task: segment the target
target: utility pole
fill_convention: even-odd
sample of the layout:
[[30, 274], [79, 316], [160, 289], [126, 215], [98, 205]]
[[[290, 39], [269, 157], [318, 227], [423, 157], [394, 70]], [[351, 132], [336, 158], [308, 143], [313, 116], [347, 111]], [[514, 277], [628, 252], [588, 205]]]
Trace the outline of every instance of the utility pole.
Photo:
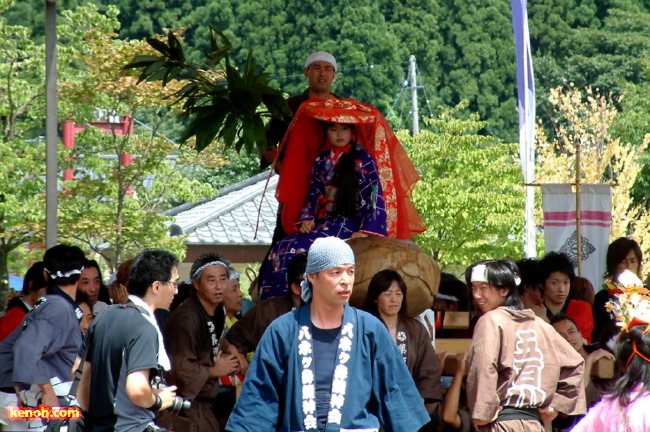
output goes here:
[[411, 111], [412, 117], [412, 135], [414, 136], [419, 133], [419, 118], [417, 96], [416, 69], [416, 59], [414, 55], [409, 56], [409, 78], [411, 93], [411, 99], [412, 107]]
[[46, 248], [51, 248], [57, 244], [57, 208], [58, 204], [57, 189], [57, 146], [58, 142], [57, 129], [58, 122], [57, 103], [57, 47], [56, 24], [56, 7], [55, 0], [45, 0], [46, 65]]

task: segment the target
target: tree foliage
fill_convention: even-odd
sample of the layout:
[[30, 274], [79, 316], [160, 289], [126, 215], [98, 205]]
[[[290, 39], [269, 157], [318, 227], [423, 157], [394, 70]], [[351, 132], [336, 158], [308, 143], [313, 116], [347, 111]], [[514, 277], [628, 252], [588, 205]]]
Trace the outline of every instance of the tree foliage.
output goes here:
[[[174, 93], [172, 104], [182, 102], [182, 115], [190, 121], [181, 138], [182, 144], [192, 137], [196, 138], [195, 149], [200, 152], [218, 138], [228, 148], [232, 146], [239, 152], [244, 145], [248, 153], [264, 150], [267, 145], [263, 118], [288, 118], [291, 114], [288, 105], [279, 91], [268, 86], [268, 73], [262, 72], [252, 58], [252, 53], [250, 49], [241, 72], [230, 63], [229, 53], [233, 46], [223, 33], [210, 27], [210, 51], [206, 54], [205, 65], [195, 64], [187, 60], [181, 43], [172, 31], [168, 30], [166, 42], [156, 38], [145, 38], [146, 42], [156, 51], [155, 55], [137, 55], [124, 69], [140, 69], [138, 84], [144, 81], [161, 81], [162, 87], [166, 87], [172, 80], [182, 79], [185, 85]], [[216, 72], [211, 69], [219, 67]]]
[[[463, 99], [469, 102], [465, 115], [476, 112], [489, 121], [485, 132], [509, 142], [516, 140], [517, 130], [514, 47], [509, 2], [493, 0], [412, 0], [401, 2], [385, 0], [359, 0], [354, 3], [292, 0], [148, 0], [144, 2], [125, 0], [88, 0], [99, 5], [102, 12], [112, 5], [120, 9], [120, 37], [138, 40], [174, 28], [187, 30], [183, 33], [188, 46], [198, 49], [187, 57], [198, 64], [204, 61], [200, 51], [210, 52], [209, 33], [210, 26], [220, 29], [234, 44], [233, 66], [244, 67], [248, 49], [253, 49], [257, 63], [272, 74], [271, 85], [290, 95], [305, 89], [302, 67], [309, 52], [321, 49], [331, 51], [339, 61], [340, 69], [334, 89], [338, 94], [375, 105], [385, 113], [395, 105], [396, 116], [408, 117], [408, 98], [403, 98], [403, 105], [394, 103], [406, 77], [409, 56], [414, 55], [418, 60], [419, 83], [427, 93], [420, 92], [421, 115], [430, 115], [425, 104], [453, 107]], [[647, 56], [650, 45], [650, 4], [645, 0], [541, 0], [528, 3], [530, 33], [538, 93], [538, 112], [553, 111], [546, 101], [551, 88], [573, 82], [580, 87], [588, 85], [618, 96], [626, 83], [640, 84], [648, 81], [643, 75], [640, 60]], [[4, 14], [14, 24], [33, 23], [34, 32], [42, 36], [42, 4], [37, 0], [20, 0]], [[71, 0], [61, 3], [62, 8], [71, 8], [82, 1]]]
[[[136, 129], [132, 137], [107, 134], [91, 129], [77, 136], [77, 146], [69, 152], [59, 151], [59, 168], [74, 168], [77, 179], [59, 188], [59, 240], [80, 242], [85, 249], [103, 253], [111, 268], [123, 256], [135, 253], [145, 246], [163, 246], [183, 254], [182, 239], [167, 239], [166, 218], [159, 213], [180, 200], [191, 200], [214, 193], [212, 188], [181, 175], [179, 168], [183, 163], [219, 166], [225, 162], [221, 155], [203, 155], [199, 158], [193, 153], [180, 151], [156, 132], [154, 123], [153, 130]], [[45, 100], [44, 45], [33, 41], [28, 28], [10, 25], [0, 15], [0, 159], [2, 166], [0, 177], [0, 296], [5, 296], [7, 285], [8, 261], [17, 266], [11, 270], [24, 270], [26, 259], [17, 258], [17, 254], [28, 253], [27, 242], [32, 251], [42, 249], [45, 226], [45, 144], [42, 138]], [[168, 94], [160, 90], [160, 85], [135, 86], [136, 78], [127, 76], [120, 68], [137, 53], [146, 53], [146, 43], [117, 40], [115, 36], [117, 10], [112, 7], [101, 13], [91, 5], [63, 12], [57, 30], [59, 37], [59, 118], [84, 124], [94, 120], [93, 111], [100, 107], [111, 113], [134, 116], [143, 108], [161, 107]], [[134, 156], [134, 163], [127, 167], [115, 162], [124, 152]], [[105, 253], [110, 244], [112, 253]]]
[[[164, 247], [184, 256], [183, 238], [166, 237], [167, 218], [160, 214], [175, 202], [183, 202], [213, 195], [214, 191], [210, 186], [182, 175], [180, 167], [188, 164], [206, 166], [221, 166], [225, 160], [217, 154], [205, 155], [200, 158], [188, 148], [183, 151], [156, 130], [166, 116], [177, 114], [164, 109], [166, 101], [188, 82], [174, 81], [162, 89], [157, 83], [144, 83], [136, 85], [137, 79], [122, 70], [122, 65], [135, 56], [151, 56], [153, 51], [150, 45], [142, 41], [123, 41], [106, 28], [89, 27], [80, 39], [80, 48], [72, 59], [86, 63], [74, 80], [62, 83], [62, 94], [66, 102], [67, 119], [79, 124], [91, 122], [96, 114], [87, 108], [101, 108], [109, 113], [136, 118], [142, 109], [159, 109], [161, 115], [153, 116], [154, 122], [147, 131], [137, 127], [134, 134], [119, 135], [90, 128], [79, 134], [76, 139], [78, 145], [67, 154], [63, 154], [61, 163], [76, 170], [76, 179], [65, 184], [60, 206], [62, 238], [70, 238], [83, 243], [87, 248], [103, 256], [112, 269], [126, 257], [135, 254], [145, 247]], [[67, 25], [75, 25], [85, 15], [97, 15], [96, 7], [88, 6], [72, 12], [65, 11]], [[106, 16], [108, 27], [117, 27], [117, 10], [110, 7]], [[121, 163], [127, 155], [132, 156], [132, 163]]]
[[644, 154], [650, 140], [650, 133], [639, 143], [627, 143], [611, 136], [610, 129], [617, 115], [616, 99], [599, 93], [588, 87], [583, 91], [573, 85], [566, 88], [559, 87], [552, 90], [549, 101], [554, 108], [553, 114], [549, 120], [554, 124], [554, 138], [548, 138], [542, 129], [538, 129], [537, 144], [538, 155], [537, 164], [536, 181], [543, 183], [574, 183], [576, 178], [576, 144], [580, 143], [581, 155], [580, 182], [589, 183], [609, 183], [612, 187], [612, 216], [611, 239], [626, 236], [633, 236], [639, 243], [646, 257], [650, 251], [650, 215], [647, 200], [635, 204], [632, 193], [632, 189], [641, 170], [640, 159]]
[[461, 105], [451, 110], [444, 109], [438, 118], [429, 120], [429, 129], [411, 138], [403, 130], [399, 136], [420, 172], [421, 180], [417, 183], [413, 193], [413, 201], [428, 230], [415, 238], [416, 242], [445, 268], [461, 271], [472, 262], [483, 259], [508, 256], [517, 257], [522, 255], [523, 212], [524, 192], [521, 183], [521, 172], [515, 161], [516, 145], [503, 143], [494, 137], [477, 134], [485, 126], [485, 122], [479, 121], [476, 114], [467, 119], [457, 119], [457, 113], [465, 106]]
[[[36, 130], [40, 130], [42, 121], [40, 109], [44, 106], [44, 47], [33, 42], [29, 28], [8, 24], [5, 18], [0, 15], [0, 162], [2, 166], [0, 170], [0, 311], [5, 305], [4, 299], [8, 284], [8, 255], [28, 240], [39, 241], [44, 234], [44, 219], [45, 197], [40, 192], [44, 191], [45, 165], [43, 161], [44, 148]], [[9, 7], [11, 2], [4, 1], [2, 6]]]

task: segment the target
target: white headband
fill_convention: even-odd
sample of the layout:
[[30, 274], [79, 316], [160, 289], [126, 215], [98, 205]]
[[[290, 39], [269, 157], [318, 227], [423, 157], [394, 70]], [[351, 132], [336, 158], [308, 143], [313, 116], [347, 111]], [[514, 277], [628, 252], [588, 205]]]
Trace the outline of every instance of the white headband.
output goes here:
[[[487, 269], [485, 264], [477, 264], [472, 270], [470, 281], [471, 283], [476, 282], [482, 282], [489, 283], [487, 275]], [[514, 281], [516, 286], [520, 285], [521, 281], [520, 277], [513, 273]]]
[[219, 265], [223, 266], [226, 270], [228, 269], [228, 265], [221, 261], [213, 261], [205, 264], [200, 267], [193, 273], [191, 277], [194, 278], [201, 272], [206, 268], [213, 265]]
[[230, 274], [229, 280], [239, 280], [240, 278], [240, 274], [238, 272], [234, 271]]
[[309, 66], [317, 61], [322, 61], [327, 62], [331, 64], [335, 72], [337, 71], [337, 63], [333, 55], [327, 52], [323, 51], [318, 51], [310, 54], [305, 63], [304, 68], [308, 70]]
[[474, 267], [473, 267], [471, 275], [470, 282], [488, 282], [486, 265], [484, 264], [479, 264]]
[[81, 267], [81, 269], [74, 269], [69, 271], [65, 273], [60, 272], [62, 271], [57, 271], [56, 273], [52, 273], [51, 271], [46, 268], [43, 269], [49, 274], [52, 279], [62, 278], [66, 278], [71, 276], [74, 275], [83, 273], [84, 267]]

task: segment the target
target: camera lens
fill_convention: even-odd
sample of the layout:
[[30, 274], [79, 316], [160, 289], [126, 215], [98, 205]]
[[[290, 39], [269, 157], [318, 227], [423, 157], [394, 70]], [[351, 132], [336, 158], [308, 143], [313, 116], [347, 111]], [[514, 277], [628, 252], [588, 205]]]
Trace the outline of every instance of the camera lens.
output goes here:
[[171, 412], [178, 415], [186, 415], [187, 411], [191, 408], [191, 400], [178, 396], [177, 395], [174, 399], [172, 404], [170, 408]]

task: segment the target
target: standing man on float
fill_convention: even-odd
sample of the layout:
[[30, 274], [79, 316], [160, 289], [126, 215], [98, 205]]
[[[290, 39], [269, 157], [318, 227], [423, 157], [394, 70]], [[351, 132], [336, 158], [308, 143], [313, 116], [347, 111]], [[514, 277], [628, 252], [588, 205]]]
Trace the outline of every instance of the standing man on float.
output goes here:
[[[308, 79], [308, 87], [303, 93], [291, 96], [287, 99], [287, 103], [292, 113], [292, 117], [284, 120], [276, 119], [272, 119], [268, 125], [266, 130], [267, 140], [267, 149], [262, 155], [260, 162], [260, 168], [265, 169], [273, 163], [278, 153], [279, 146], [283, 138], [294, 115], [302, 103], [312, 98], [325, 99], [335, 98], [340, 99], [338, 95], [331, 93], [331, 87], [336, 75], [337, 68], [338, 69], [336, 60], [332, 54], [324, 51], [317, 51], [310, 54], [307, 59], [304, 66], [303, 71], [304, 76]], [[280, 154], [275, 168], [279, 172], [282, 159], [282, 154]]]

